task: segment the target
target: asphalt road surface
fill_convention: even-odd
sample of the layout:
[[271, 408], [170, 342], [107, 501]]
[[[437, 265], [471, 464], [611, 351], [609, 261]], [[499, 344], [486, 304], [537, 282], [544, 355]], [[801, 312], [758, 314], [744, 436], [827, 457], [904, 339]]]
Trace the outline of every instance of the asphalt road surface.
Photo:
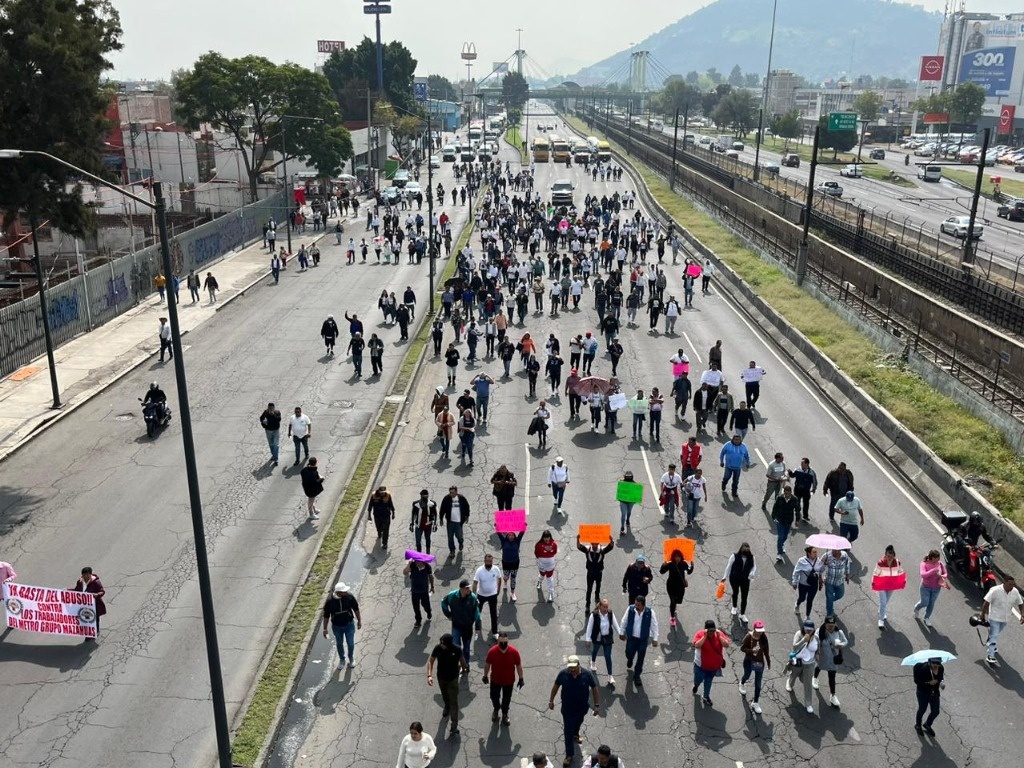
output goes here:
[[[983, 664], [984, 648], [966, 618], [980, 606], [980, 596], [961, 583], [940, 597], [931, 629], [912, 617], [921, 558], [940, 542], [939, 529], [924, 503], [807, 382], [761, 328], [715, 288], [677, 323], [677, 337], [648, 332], [644, 314], [639, 327], [622, 332], [626, 353], [618, 372], [626, 393], [671, 385], [669, 357], [681, 346], [691, 358], [696, 378], [712, 344], [722, 338], [727, 381], [742, 392], [738, 371], [751, 359], [766, 368], [756, 430], [747, 440], [757, 466], [741, 477], [739, 500], [722, 498], [717, 456], [722, 440], [702, 437], [711, 497], [698, 518], [696, 566], [676, 630], [669, 630], [664, 579], [656, 575], [651, 592], [664, 643], [648, 652], [643, 689], [634, 687], [625, 667], [622, 642], [615, 645], [615, 691], [608, 689], [600, 664], [602, 714], [587, 719], [582, 732], [584, 755], [606, 742], [630, 765], [734, 766], [816, 764], [836, 766], [1002, 766], [1019, 743], [1017, 720], [1024, 683], [1021, 627], [1008, 626], [1000, 647], [1004, 664], [994, 671]], [[560, 718], [547, 709], [549, 690], [567, 655], [578, 653], [587, 661], [584, 565], [573, 543], [579, 523], [609, 523], [618, 531], [615, 482], [628, 468], [645, 487], [644, 502], [606, 560], [603, 594], [620, 617], [627, 606], [619, 588], [625, 567], [642, 551], [659, 566], [662, 540], [679, 532], [659, 518], [653, 486], [693, 429], [692, 408], [683, 422], [666, 415], [660, 443], [631, 441], [629, 420], [622, 413], [617, 436], [591, 431], [585, 409], [582, 421], [569, 421], [567, 398], [552, 398], [554, 420], [546, 451], [525, 433], [537, 400], [527, 397], [526, 377], [517, 361], [507, 381], [497, 360], [461, 366], [454, 396], [481, 370], [499, 380], [491, 395], [489, 423], [477, 432], [474, 468], [441, 456], [428, 415], [431, 390], [446, 381], [442, 361], [432, 358], [424, 367], [411, 403], [411, 418], [393, 451], [383, 478], [399, 507], [390, 549], [383, 551], [369, 525], [342, 571], [360, 599], [364, 627], [357, 635], [355, 668], [338, 671], [333, 642], [318, 637], [295, 698], [302, 700], [271, 760], [273, 766], [391, 766], [409, 721], [420, 720], [440, 746], [432, 766], [518, 766], [520, 758], [543, 749], [557, 765], [563, 756]], [[821, 494], [813, 496], [811, 524], [797, 529], [784, 565], [774, 564], [775, 539], [768, 516], [760, 510], [765, 461], [781, 450], [790, 466], [809, 455], [820, 479], [841, 460], [849, 464], [866, 511], [866, 524], [856, 546], [854, 577], [837, 611], [850, 643], [838, 679], [839, 708], [828, 706], [825, 676], [808, 715], [800, 695], [785, 692], [782, 670], [798, 621], [788, 580], [807, 533], [831, 530]], [[529, 529], [523, 544], [518, 603], [499, 601], [499, 622], [524, 657], [526, 687], [513, 695], [509, 728], [491, 723], [487, 686], [481, 684], [482, 658], [491, 641], [473, 641], [472, 675], [462, 680], [462, 737], [447, 737], [438, 690], [427, 686], [425, 668], [430, 651], [449, 626], [437, 606], [442, 596], [481, 565], [485, 552], [496, 552], [490, 477], [503, 462], [518, 475], [516, 506], [528, 508]], [[434, 551], [439, 557], [433, 621], [416, 630], [402, 572], [410, 506], [424, 486], [438, 500], [453, 483], [472, 505], [465, 551], [447, 562], [443, 531], [435, 534]], [[728, 558], [744, 540], [750, 542], [757, 562], [748, 615], [766, 622], [772, 649], [759, 716], [752, 714], [737, 689], [744, 629], [714, 592]], [[928, 647], [952, 651], [961, 658], [949, 664], [935, 740], [918, 736], [912, 727], [916, 702], [910, 669], [899, 666], [904, 655]], [[714, 682], [712, 709], [691, 695], [693, 653], [688, 641], [709, 617], [733, 637], [723, 677]], [[891, 542], [909, 573], [908, 588], [890, 603], [888, 630], [878, 630], [877, 596], [870, 589], [871, 568]], [[523, 330], [542, 340], [553, 331], [562, 342], [597, 325], [591, 297], [557, 320], [531, 313]], [[536, 589], [533, 544], [550, 528], [559, 544], [557, 597], [552, 605]], [[555, 511], [545, 477], [556, 455], [564, 456], [572, 473], [562, 516]], [[627, 189], [630, 182], [594, 184], [574, 168], [578, 196]], [[567, 170], [550, 165], [538, 165], [537, 187], [544, 189]], [[602, 338], [595, 375], [611, 373]], [[670, 270], [669, 293], [681, 295], [679, 268]], [[819, 623], [825, 614], [822, 594], [813, 609]]]
[[[4, 463], [0, 495], [0, 557], [13, 562], [23, 583], [45, 586], [73, 586], [82, 566], [91, 565], [106, 585], [108, 609], [99, 643], [75, 643], [63, 638], [7, 631], [0, 639], [3, 694], [0, 698], [0, 766], [108, 766], [112, 768], [206, 765], [215, 754], [209, 687], [179, 427], [176, 420], [154, 440], [147, 439], [137, 399], [151, 380], [160, 381], [177, 412], [172, 369], [153, 360], [60, 422]], [[309, 523], [285, 422], [281, 438], [281, 466], [271, 468], [266, 440], [257, 418], [270, 400], [287, 416], [299, 404], [312, 419], [311, 455], [317, 456], [327, 481], [320, 508], [333, 509], [360, 453], [366, 434], [404, 354], [397, 327], [384, 327], [375, 304], [382, 287], [401, 295], [410, 283], [418, 294], [420, 319], [428, 304], [427, 266], [387, 266], [368, 265], [343, 266], [344, 248], [324, 239], [322, 265], [303, 274], [291, 264], [276, 287], [269, 279], [184, 338], [185, 353], [229, 715], [233, 718], [303, 577], [329, 519]], [[371, 379], [368, 359], [364, 378], [357, 380], [343, 350], [348, 338], [345, 312], [357, 312], [385, 340], [384, 379]], [[333, 313], [343, 331], [337, 356], [328, 359], [318, 331], [327, 313]], [[457, 231], [467, 218], [467, 207], [447, 208]], [[450, 189], [454, 178], [447, 164], [434, 177]], [[360, 239], [364, 222], [352, 220], [346, 230]]]

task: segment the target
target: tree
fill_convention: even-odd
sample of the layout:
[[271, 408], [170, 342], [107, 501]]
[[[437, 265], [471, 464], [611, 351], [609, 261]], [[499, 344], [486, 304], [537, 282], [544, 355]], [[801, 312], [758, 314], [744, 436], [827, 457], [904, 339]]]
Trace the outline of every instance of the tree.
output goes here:
[[856, 96], [853, 102], [853, 110], [859, 114], [859, 119], [865, 123], [875, 122], [881, 113], [883, 102], [881, 95], [874, 91], [870, 90], [866, 90]]
[[730, 126], [735, 130], [736, 134], [742, 136], [748, 133], [756, 122], [757, 108], [757, 99], [747, 90], [732, 91], [722, 97], [712, 112], [712, 118], [718, 126]]
[[[122, 48], [119, 15], [108, 0], [82, 0], [72, 3], [61, 0], [4, 0], [0, 5], [0, 147], [50, 152], [96, 175], [106, 175], [100, 150], [109, 126], [104, 115], [115, 97], [112, 90], [101, 85], [101, 75], [111, 67], [107, 55]], [[0, 166], [0, 231], [22, 211], [30, 211], [64, 231], [81, 237], [92, 229], [92, 209], [83, 203], [79, 187], [66, 190], [78, 175], [48, 159], [29, 156], [16, 161], [4, 160]]]
[[744, 80], [742, 70], [737, 63], [732, 69], [728, 77], [728, 83], [734, 87], [738, 87], [743, 85]]
[[503, 99], [507, 110], [513, 108], [517, 108], [522, 109], [528, 100], [529, 94], [529, 86], [524, 77], [519, 72], [509, 72], [502, 78], [502, 87]]
[[772, 122], [770, 126], [773, 134], [786, 140], [784, 145], [783, 152], [788, 151], [788, 141], [802, 136], [803, 130], [802, 121], [799, 112], [795, 109], [793, 109], [783, 115], [776, 117]]
[[[376, 44], [365, 36], [357, 47], [333, 52], [324, 65], [323, 71], [346, 119], [352, 119], [367, 114], [367, 90], [375, 93], [377, 85]], [[402, 112], [419, 114], [420, 109], [413, 96], [413, 85], [417, 62], [406, 47], [400, 42], [392, 41], [383, 46], [384, 99]]]
[[[227, 59], [214, 51], [201, 56], [194, 66], [177, 79], [178, 100], [177, 117], [189, 128], [196, 130], [204, 123], [210, 123], [231, 135], [240, 152], [248, 177], [252, 199], [256, 200], [258, 176], [283, 161], [267, 162], [272, 153], [287, 148], [288, 156], [312, 163], [322, 175], [335, 175], [352, 153], [351, 137], [342, 124], [326, 77], [291, 63], [278, 65], [262, 57], [248, 56], [238, 59]], [[320, 120], [284, 119], [285, 114]]]
[[757, 88], [761, 86], [762, 82], [761, 74], [753, 73], [746, 73], [744, 76], [744, 81], [743, 85], [750, 88]]
[[706, 72], [706, 76], [713, 84], [717, 85], [722, 83], [723, 79], [722, 75], [717, 70], [715, 67], [710, 67]]
[[428, 75], [428, 85], [429, 97], [436, 100], [456, 102], [459, 101], [458, 93], [452, 83], [445, 77], [438, 75]]
[[856, 146], [858, 138], [856, 131], [850, 131], [832, 132], [828, 130], [829, 115], [822, 115], [819, 119], [819, 150], [829, 149], [833, 149], [833, 158], [835, 158], [838, 152], [846, 152]]
[[960, 84], [951, 92], [947, 91], [948, 101], [948, 110], [952, 121], [962, 124], [976, 124], [981, 117], [986, 97], [985, 89], [973, 82], [965, 82]]
[[711, 91], [702, 94], [701, 99], [701, 103], [703, 114], [710, 117], [721, 99], [732, 92], [732, 87], [727, 84], [719, 84]]
[[700, 78], [700, 74], [696, 70], [692, 70], [686, 74], [685, 79], [688, 84], [695, 85], [699, 84]]
[[658, 107], [665, 115], [672, 114], [677, 109], [684, 112], [688, 111], [695, 112], [701, 104], [702, 94], [698, 89], [680, 79], [674, 79], [669, 81], [665, 87], [656, 97]]

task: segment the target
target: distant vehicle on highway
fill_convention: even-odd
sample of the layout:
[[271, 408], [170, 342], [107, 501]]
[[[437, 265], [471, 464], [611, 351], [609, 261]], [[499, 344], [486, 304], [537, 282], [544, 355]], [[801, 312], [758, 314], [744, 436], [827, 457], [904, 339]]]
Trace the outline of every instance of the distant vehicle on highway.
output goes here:
[[[966, 239], [970, 217], [966, 215], [960, 215], [946, 218], [940, 225], [940, 232], [944, 234], [949, 234], [958, 239]], [[976, 222], [972, 234], [972, 239], [977, 240], [981, 239], [984, 227]]]
[[856, 164], [848, 164], [839, 170], [840, 175], [849, 178], [863, 178], [863, 171], [860, 165]]
[[552, 205], [572, 205], [574, 187], [572, 181], [567, 179], [558, 179], [550, 187], [551, 199]]
[[942, 178], [942, 166], [938, 165], [925, 165], [920, 167], [918, 174], [918, 177], [924, 181], [931, 182], [939, 182]]
[[876, 148], [871, 150], [869, 154], [869, 158], [875, 160], [881, 160], [885, 159], [885, 150], [880, 148]]
[[843, 194], [843, 188], [837, 181], [824, 181], [817, 185], [816, 190], [818, 193], [834, 197], [841, 198]]
[[1024, 221], [1024, 199], [1019, 198], [1015, 198], [1005, 202], [998, 207], [997, 212], [997, 216], [1013, 221], [1019, 222]]
[[763, 165], [764, 172], [770, 176], [774, 177], [779, 175], [780, 171], [780, 167], [779, 163], [773, 162], [768, 162]]
[[724, 152], [725, 156], [734, 159], [739, 159], [740, 155], [740, 151], [735, 149], [729, 149]]
[[442, 148], [441, 156], [443, 161], [448, 162], [454, 162], [456, 159], [456, 148], [452, 145], [447, 145]]
[[800, 156], [794, 153], [784, 154], [781, 160], [781, 165], [788, 167], [800, 167]]

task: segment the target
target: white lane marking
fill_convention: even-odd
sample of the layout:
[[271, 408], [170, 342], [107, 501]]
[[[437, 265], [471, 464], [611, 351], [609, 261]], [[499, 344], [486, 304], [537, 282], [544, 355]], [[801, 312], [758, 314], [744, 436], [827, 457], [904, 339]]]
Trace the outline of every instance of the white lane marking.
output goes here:
[[759, 449], [755, 448], [754, 451], [757, 455], [761, 463], [761, 465], [767, 468], [768, 464], [764, 457], [761, 453]]
[[646, 450], [642, 446], [640, 451], [648, 479], [654, 495], [656, 507], [660, 508], [660, 503], [658, 503], [660, 499], [660, 486], [656, 484], [652, 474], [651, 469]]
[[526, 456], [525, 485], [524, 502], [525, 512], [528, 517], [530, 513], [530, 499], [531, 489], [530, 482], [531, 464], [530, 443], [524, 443], [524, 448]]
[[700, 354], [696, 346], [685, 331], [683, 331], [683, 336], [688, 344], [693, 351], [696, 359], [701, 359]]
[[[815, 392], [775, 349], [773, 345], [764, 344], [765, 348], [808, 394], [826, 414], [877, 469], [907, 500], [928, 522], [937, 532], [942, 533], [943, 529], [926, 509], [922, 507], [898, 479], [886, 469], [884, 465], [874, 457], [868, 447], [856, 437], [826, 403]], [[718, 296], [724, 296], [726, 304], [755, 337], [760, 337], [761, 330], [754, 328], [736, 307], [731, 297], [724, 292], [720, 292]]]

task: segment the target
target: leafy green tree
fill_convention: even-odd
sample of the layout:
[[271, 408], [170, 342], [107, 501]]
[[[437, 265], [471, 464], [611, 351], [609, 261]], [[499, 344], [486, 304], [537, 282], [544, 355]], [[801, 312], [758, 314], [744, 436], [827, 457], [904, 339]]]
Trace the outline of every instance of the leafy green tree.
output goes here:
[[731, 86], [737, 87], [742, 86], [744, 82], [743, 74], [739, 65], [737, 64], [732, 68], [727, 81]]
[[710, 117], [713, 113], [719, 102], [723, 98], [732, 91], [732, 87], [727, 84], [719, 84], [711, 91], [702, 93], [701, 102], [703, 114]]
[[457, 102], [459, 99], [458, 93], [455, 87], [447, 78], [440, 75], [428, 75], [428, 85], [429, 97], [432, 99], [446, 101]]
[[800, 137], [803, 131], [802, 121], [799, 113], [795, 108], [786, 113], [775, 118], [772, 122], [770, 127], [774, 135], [785, 139], [783, 152], [788, 151], [788, 144], [790, 139], [794, 139]]
[[714, 67], [710, 67], [705, 74], [708, 79], [715, 85], [722, 84], [723, 82], [723, 77], [721, 73]]
[[948, 101], [948, 110], [952, 121], [962, 124], [976, 124], [981, 116], [986, 96], [985, 90], [980, 86], [971, 82], [960, 83], [951, 93], [947, 91]]
[[663, 90], [657, 94], [656, 99], [657, 106], [664, 115], [671, 115], [677, 108], [682, 112], [689, 111], [694, 114], [701, 105], [702, 97], [701, 92], [693, 86], [680, 79], [673, 79], [668, 82]]
[[510, 71], [502, 78], [502, 92], [506, 110], [512, 108], [517, 108], [522, 109], [528, 100], [529, 94], [529, 86], [524, 77], [518, 72]]
[[[203, 123], [210, 123], [230, 134], [239, 148], [249, 181], [251, 199], [256, 200], [258, 176], [282, 162], [267, 162], [273, 153], [287, 149], [288, 157], [295, 157], [314, 165], [322, 176], [337, 174], [352, 152], [351, 137], [343, 125], [326, 78], [292, 63], [278, 65], [262, 57], [248, 56], [238, 59], [227, 59], [214, 51], [200, 57], [192, 68], [180, 76], [176, 83], [178, 97], [177, 118], [194, 131]], [[311, 120], [286, 119], [285, 115], [300, 116]]]
[[762, 76], [756, 73], [746, 73], [744, 76], [744, 85], [749, 88], [757, 88], [761, 86], [762, 82]]
[[523, 113], [521, 109], [511, 108], [506, 111], [507, 124], [510, 126], [518, 126], [521, 122]]
[[697, 85], [700, 81], [700, 74], [696, 70], [692, 70], [686, 74], [685, 79], [688, 84], [693, 85]]
[[878, 93], [872, 90], [866, 90], [856, 96], [853, 102], [853, 110], [859, 114], [859, 119], [865, 123], [875, 122], [881, 113], [883, 102], [882, 96]]
[[[114, 97], [112, 91], [101, 84], [101, 75], [111, 67], [107, 55], [122, 48], [119, 15], [108, 0], [3, 0], [0, 4], [0, 147], [50, 152], [97, 175], [106, 176], [100, 148], [108, 130], [105, 113]], [[91, 208], [83, 203], [79, 187], [67, 189], [76, 179], [76, 174], [44, 158], [28, 156], [22, 159], [0, 161], [0, 231], [21, 211], [31, 211], [67, 233], [82, 236], [92, 229]]]
[[858, 139], [856, 131], [847, 131], [833, 132], [828, 130], [829, 116], [823, 114], [819, 119], [819, 151], [829, 149], [833, 149], [833, 158], [835, 158], [838, 152], [846, 152], [856, 146]]
[[718, 126], [730, 126], [735, 130], [736, 134], [742, 136], [747, 134], [756, 123], [758, 106], [755, 96], [747, 90], [732, 91], [722, 97], [712, 112], [712, 118]]
[[[376, 92], [377, 82], [376, 55], [376, 44], [365, 36], [357, 47], [333, 52], [324, 65], [323, 71], [340, 106], [342, 114], [350, 119], [367, 113], [367, 91]], [[419, 113], [419, 108], [413, 97], [413, 85], [417, 62], [401, 42], [393, 41], [385, 44], [382, 51], [384, 86], [384, 98], [401, 111], [409, 113]]]

